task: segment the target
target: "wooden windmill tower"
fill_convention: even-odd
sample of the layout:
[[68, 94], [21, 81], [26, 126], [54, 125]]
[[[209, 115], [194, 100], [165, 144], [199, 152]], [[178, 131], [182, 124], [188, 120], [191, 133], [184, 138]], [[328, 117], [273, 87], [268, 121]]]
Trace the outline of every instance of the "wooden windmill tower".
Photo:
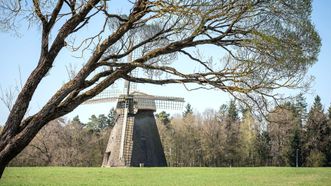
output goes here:
[[141, 92], [136, 91], [130, 92], [130, 82], [126, 82], [125, 85], [126, 94], [121, 94], [113, 97], [110, 91], [105, 91], [94, 98], [85, 102], [86, 104], [110, 102], [117, 101], [116, 112], [117, 116], [115, 126], [111, 132], [104, 156], [102, 166], [106, 167], [115, 166], [139, 166], [142, 164], [145, 166], [165, 166], [167, 165], [164, 153], [153, 112], [157, 109], [181, 109], [184, 102], [184, 98], [149, 95]]

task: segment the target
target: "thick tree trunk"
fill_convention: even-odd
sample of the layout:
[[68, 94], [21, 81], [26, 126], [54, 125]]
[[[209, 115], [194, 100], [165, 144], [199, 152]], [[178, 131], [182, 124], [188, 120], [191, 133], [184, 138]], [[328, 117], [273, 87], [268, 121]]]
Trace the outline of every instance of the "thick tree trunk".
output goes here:
[[22, 150], [16, 149], [11, 147], [7, 148], [8, 146], [12, 146], [10, 145], [6, 145], [6, 150], [5, 148], [2, 152], [1, 150], [0, 161], [0, 178], [1, 178], [5, 168], [14, 157], [20, 153], [18, 152], [21, 152], [24, 148], [23, 146]]
[[13, 142], [13, 140], [9, 142], [10, 143], [5, 145], [5, 149], [1, 150], [0, 155], [0, 179], [2, 176], [3, 172], [5, 168], [13, 158], [17, 156], [31, 141], [34, 138], [32, 137], [25, 138], [26, 139], [20, 139], [16, 141]]
[[2, 165], [4, 164], [0, 163], [0, 178], [1, 180], [5, 167], [8, 165]]
[[[0, 148], [1, 146], [0, 153], [0, 178], [1, 178], [3, 171], [10, 161], [20, 153], [32, 140], [42, 127], [46, 124], [47, 124], [50, 119], [49, 118], [45, 118], [41, 119], [34, 118], [31, 122], [30, 121], [28, 126], [27, 126], [21, 131], [20, 132], [10, 136], [9, 140], [6, 140], [0, 141]], [[4, 135], [9, 131], [3, 131], [2, 135]]]

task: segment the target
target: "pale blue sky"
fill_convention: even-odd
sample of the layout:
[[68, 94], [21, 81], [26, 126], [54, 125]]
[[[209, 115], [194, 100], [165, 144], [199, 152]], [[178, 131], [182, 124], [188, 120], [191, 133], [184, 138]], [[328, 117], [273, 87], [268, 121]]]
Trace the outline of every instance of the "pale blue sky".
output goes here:
[[[13, 88], [16, 84], [19, 84], [19, 67], [20, 69], [23, 82], [25, 81], [28, 75], [36, 65], [38, 60], [40, 45], [39, 32], [38, 28], [34, 27], [30, 29], [22, 29], [20, 37], [13, 36], [13, 34], [0, 32], [0, 78], [1, 76], [0, 87], [3, 89]], [[322, 44], [321, 51], [319, 55], [318, 61], [309, 71], [309, 75], [315, 76], [315, 80], [310, 94], [305, 95], [310, 106], [316, 94], [320, 95], [323, 103], [326, 108], [330, 106], [331, 100], [331, 20], [331, 1], [325, 0], [315, 0], [313, 3], [313, 12], [312, 19], [322, 39]], [[197, 110], [201, 112], [208, 108], [218, 109], [221, 104], [227, 103], [229, 99], [228, 95], [218, 91], [209, 91], [203, 90], [187, 92], [181, 85], [165, 86], [139, 85], [138, 88], [148, 93], [167, 96], [181, 96]], [[31, 103], [31, 108], [29, 112], [31, 114], [40, 109], [47, 100], [63, 83], [67, 79], [64, 65], [67, 64], [69, 54], [65, 49], [56, 61], [54, 67], [46, 78], [42, 82], [38, 88], [36, 94]], [[92, 114], [107, 114], [110, 108], [114, 106], [113, 102], [99, 105], [84, 105], [80, 106], [66, 117], [72, 117], [78, 114], [83, 121], [87, 121], [88, 117]], [[4, 123], [8, 115], [8, 111], [1, 102], [0, 107], [0, 124]], [[70, 63], [80, 63], [79, 59], [74, 59], [70, 58]]]

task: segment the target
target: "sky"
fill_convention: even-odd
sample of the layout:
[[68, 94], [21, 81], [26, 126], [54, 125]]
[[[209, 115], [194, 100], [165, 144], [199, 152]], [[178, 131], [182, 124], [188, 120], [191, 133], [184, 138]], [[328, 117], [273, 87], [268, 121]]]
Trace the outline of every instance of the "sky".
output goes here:
[[[8, 33], [0, 32], [0, 88], [4, 91], [15, 88], [25, 81], [37, 63], [40, 49], [39, 28], [37, 27], [27, 28], [23, 23], [19, 36], [12, 33]], [[326, 110], [331, 104], [331, 20], [331, 1], [325, 0], [314, 0], [313, 7], [312, 20], [322, 40], [322, 45], [318, 60], [309, 71], [307, 75], [311, 75], [315, 77], [310, 93], [305, 95], [308, 105], [311, 105], [316, 95], [320, 96]], [[210, 90], [203, 90], [187, 91], [182, 85], [160, 86], [142, 84], [138, 86], [138, 90], [145, 92], [149, 94], [164, 96], [173, 96], [184, 97], [186, 102], [191, 104], [195, 111], [203, 112], [207, 108], [218, 109], [222, 104], [226, 104], [230, 99], [229, 95], [220, 91]], [[67, 50], [64, 50], [57, 60], [49, 74], [40, 84], [31, 102], [28, 114], [32, 114], [41, 108], [48, 99], [67, 79], [66, 70], [63, 68], [66, 63], [70, 54]], [[89, 117], [93, 114], [108, 114], [109, 110], [116, 105], [114, 103], [102, 103], [104, 104], [82, 105], [77, 108], [71, 113], [65, 116], [68, 120], [78, 114], [83, 122], [87, 122]], [[9, 112], [5, 105], [0, 102], [0, 125], [5, 123]], [[82, 59], [76, 59], [70, 58], [70, 62], [80, 64]], [[173, 113], [181, 113], [183, 110], [171, 111], [167, 111]]]

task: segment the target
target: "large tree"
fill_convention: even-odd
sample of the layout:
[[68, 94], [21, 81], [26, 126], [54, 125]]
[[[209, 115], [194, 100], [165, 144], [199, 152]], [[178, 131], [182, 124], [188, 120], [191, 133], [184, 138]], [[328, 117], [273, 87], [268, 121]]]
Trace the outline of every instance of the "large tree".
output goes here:
[[326, 156], [330, 150], [328, 147], [329, 130], [330, 131], [327, 121], [327, 116], [324, 112], [323, 106], [321, 103], [321, 98], [318, 96], [316, 96], [313, 105], [310, 110], [308, 114], [308, 118], [305, 127], [305, 139], [304, 143], [305, 165], [308, 166], [325, 166], [327, 162], [327, 158]]
[[[52, 120], [70, 112], [83, 102], [95, 96], [119, 79], [123, 78], [134, 82], [159, 84], [178, 83], [193, 83], [210, 88], [218, 88], [247, 103], [252, 102], [257, 107], [262, 109], [267, 103], [266, 98], [277, 99], [277, 92], [272, 91], [281, 88], [297, 88], [303, 86], [303, 78], [308, 68], [315, 62], [320, 46], [320, 39], [311, 22], [311, 0], [273, 0], [269, 1], [259, 0], [147, 0], [125, 1], [130, 7], [126, 14], [115, 12], [114, 4], [118, 1], [82, 0], [1, 0], [0, 13], [0, 28], [6, 31], [17, 28], [18, 21], [27, 20], [30, 27], [35, 26], [40, 27], [40, 57], [35, 61], [36, 67], [28, 77], [11, 109], [0, 138], [0, 176], [8, 162], [24, 149], [43, 126]], [[35, 93], [38, 86], [53, 66], [54, 62], [65, 47], [84, 55], [84, 64], [49, 100], [42, 108], [33, 115], [25, 117], [32, 97]], [[219, 61], [210, 61], [208, 56], [202, 57], [197, 51], [202, 46], [206, 46], [225, 56]], [[133, 77], [130, 72], [135, 69], [145, 69], [145, 76]], [[184, 60], [188, 60], [192, 69], [179, 70], [178, 65], [182, 64]], [[85, 30], [90, 24], [95, 30], [94, 34]], [[180, 60], [174, 60], [179, 56], [185, 56]], [[131, 60], [126, 60], [128, 55]]]
[[241, 147], [240, 151], [239, 152], [241, 155], [241, 160], [240, 164], [241, 166], [245, 165], [254, 166], [257, 162], [257, 160], [258, 154], [254, 145], [256, 142], [257, 135], [258, 131], [258, 127], [257, 123], [252, 115], [250, 111], [245, 109], [243, 112], [243, 117], [240, 126], [240, 137], [239, 142], [240, 144], [238, 148]]
[[224, 152], [225, 150], [225, 156], [227, 163], [228, 166], [238, 166], [241, 157], [240, 156], [240, 149], [242, 148], [242, 144], [240, 142], [240, 123], [238, 113], [234, 99], [229, 102], [227, 113], [225, 117], [225, 125], [224, 129], [226, 134], [226, 140], [225, 147]]
[[292, 141], [299, 136], [294, 137], [294, 135], [298, 135], [300, 134], [295, 134], [300, 126], [299, 120], [301, 119], [296, 116], [296, 111], [294, 110], [294, 106], [290, 103], [286, 103], [275, 108], [268, 116], [269, 121], [267, 130], [270, 137], [271, 147], [272, 163], [278, 166], [286, 166], [295, 164], [295, 157], [294, 159], [294, 163], [292, 162], [293, 160], [292, 156], [296, 157], [295, 156], [296, 148], [300, 148], [299, 147], [298, 141]]

